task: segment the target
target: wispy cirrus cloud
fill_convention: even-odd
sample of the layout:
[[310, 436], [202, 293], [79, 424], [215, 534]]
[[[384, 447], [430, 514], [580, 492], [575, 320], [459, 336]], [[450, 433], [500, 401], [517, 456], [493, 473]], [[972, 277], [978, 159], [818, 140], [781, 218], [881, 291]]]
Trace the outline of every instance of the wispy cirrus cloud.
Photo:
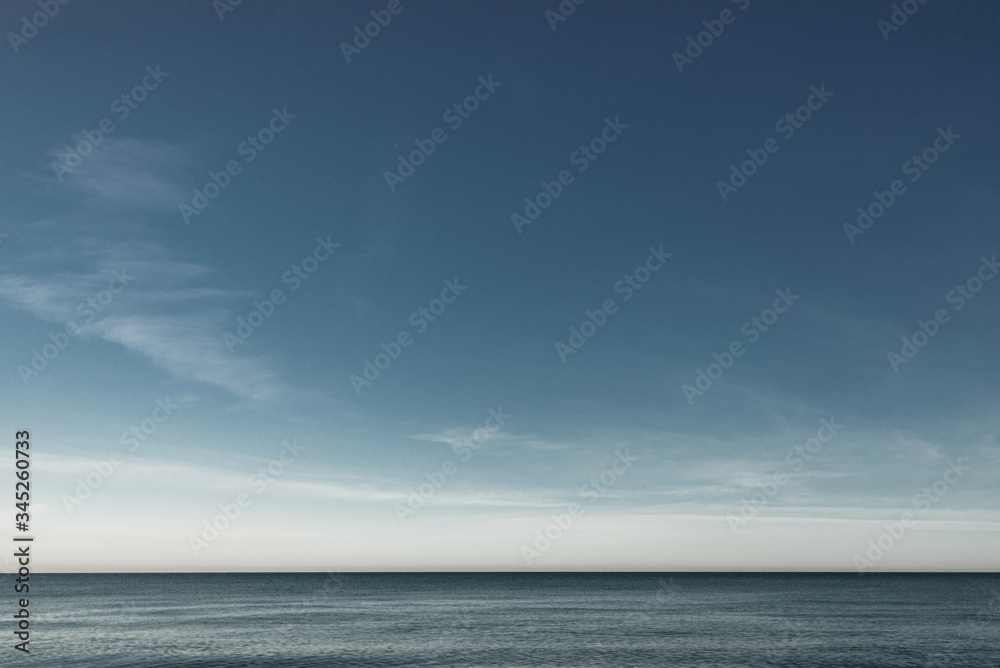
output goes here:
[[[427, 433], [408, 435], [408, 438], [416, 440], [443, 444], [455, 447], [459, 447], [473, 442], [473, 430], [466, 429], [448, 428], [435, 433]], [[480, 442], [487, 442], [498, 437], [498, 434], [492, 433], [481, 435]]]
[[110, 316], [94, 324], [103, 339], [123, 345], [128, 349], [145, 357], [181, 380], [198, 381], [221, 387], [238, 395], [257, 400], [273, 397], [277, 392], [274, 374], [265, 363], [259, 360], [237, 357], [230, 355], [223, 342], [215, 319], [199, 315], [171, 316]]
[[[260, 400], [275, 396], [279, 387], [275, 373], [265, 360], [234, 356], [226, 349], [221, 336], [222, 324], [227, 314], [225, 304], [251, 295], [198, 284], [210, 273], [207, 268], [173, 259], [167, 250], [153, 244], [114, 244], [107, 246], [80, 242], [80, 257], [86, 258], [87, 268], [78, 272], [43, 275], [23, 273], [0, 274], [0, 299], [45, 321], [62, 325], [73, 320], [81, 329], [81, 336], [98, 338], [124, 346], [180, 380], [208, 383], [249, 399]], [[115, 273], [129, 277], [128, 284], [97, 318], [81, 319], [80, 307], [107, 288]], [[28, 272], [38, 264], [29, 252], [15, 268]], [[60, 251], [45, 251], [50, 257]]]
[[[182, 174], [189, 166], [190, 159], [182, 148], [164, 141], [115, 137], [106, 137], [70, 174], [62, 174], [62, 181], [54, 186], [63, 187], [83, 197], [87, 205], [108, 208], [126, 208], [162, 210], [174, 208], [185, 196]], [[59, 160], [63, 151], [53, 150], [49, 156], [51, 160]]]
[[63, 322], [72, 316], [72, 294], [75, 290], [69, 281], [55, 277], [47, 282], [28, 277], [7, 275], [0, 277], [0, 297], [17, 307], [27, 310], [37, 317], [50, 322]]
[[572, 446], [566, 444], [549, 441], [535, 437], [515, 435], [501, 431], [489, 432], [484, 429], [478, 430], [454, 428], [447, 428], [437, 432], [412, 434], [406, 437], [414, 440], [447, 445], [455, 448], [463, 446], [479, 448], [488, 443], [499, 441], [506, 446], [539, 450], [563, 450]]
[[[79, 303], [106, 288], [115, 275], [127, 277], [128, 287], [116, 297], [116, 302], [138, 307], [151, 302], [190, 302], [247, 297], [253, 294], [202, 286], [193, 286], [190, 282], [210, 274], [208, 267], [176, 260], [163, 246], [147, 243], [103, 243], [93, 238], [73, 239], [72, 250], [49, 249], [42, 251], [21, 253], [14, 262], [7, 265], [12, 271], [0, 275], [0, 298], [44, 320], [60, 324], [77, 317], [75, 309]], [[65, 267], [64, 271], [54, 274], [45, 272], [46, 268], [54, 265]]]

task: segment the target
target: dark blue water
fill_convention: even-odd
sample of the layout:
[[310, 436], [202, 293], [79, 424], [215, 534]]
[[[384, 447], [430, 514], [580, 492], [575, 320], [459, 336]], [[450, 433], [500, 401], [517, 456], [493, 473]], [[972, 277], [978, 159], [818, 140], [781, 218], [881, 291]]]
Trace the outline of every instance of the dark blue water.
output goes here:
[[[93, 668], [173, 666], [235, 667], [406, 666], [605, 667], [609, 666], [742, 667], [772, 666], [887, 667], [1000, 667], [1000, 577], [993, 575], [562, 574], [291, 574], [143, 575], [31, 575], [31, 657], [12, 650], [12, 623], [4, 623], [0, 665]], [[10, 621], [11, 596], [3, 596], [3, 618]], [[3, 576], [4, 592], [14, 590], [9, 576]]]

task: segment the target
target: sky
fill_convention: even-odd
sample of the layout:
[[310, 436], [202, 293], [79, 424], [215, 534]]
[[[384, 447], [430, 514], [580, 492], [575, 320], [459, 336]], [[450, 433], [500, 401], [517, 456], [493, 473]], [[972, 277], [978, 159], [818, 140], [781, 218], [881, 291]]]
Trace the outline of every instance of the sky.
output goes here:
[[996, 571], [1000, 552], [997, 327], [1000, 301], [996, 127], [999, 9], [989, 2], [905, 4], [909, 14], [887, 2], [790, 3], [743, 0], [691, 3], [514, 1], [505, 3], [245, 1], [52, 3], [11, 0], [2, 4], [0, 236], [0, 424], [11, 446], [0, 463], [5, 485], [13, 486], [15, 432], [30, 431], [30, 534], [41, 571], [633, 570]]

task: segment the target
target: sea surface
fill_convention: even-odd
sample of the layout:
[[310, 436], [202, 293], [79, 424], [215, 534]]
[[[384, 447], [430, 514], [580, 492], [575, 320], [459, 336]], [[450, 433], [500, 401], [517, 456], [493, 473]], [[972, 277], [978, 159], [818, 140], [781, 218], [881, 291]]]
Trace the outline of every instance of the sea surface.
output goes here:
[[[13, 650], [12, 597], [4, 594], [0, 665], [69, 668], [233, 667], [408, 666], [460, 667], [759, 667], [1000, 667], [1000, 579], [997, 575], [717, 574], [317, 574], [230, 574], [32, 575], [30, 597], [31, 630], [30, 657]], [[3, 592], [13, 592], [11, 576], [4, 575]]]

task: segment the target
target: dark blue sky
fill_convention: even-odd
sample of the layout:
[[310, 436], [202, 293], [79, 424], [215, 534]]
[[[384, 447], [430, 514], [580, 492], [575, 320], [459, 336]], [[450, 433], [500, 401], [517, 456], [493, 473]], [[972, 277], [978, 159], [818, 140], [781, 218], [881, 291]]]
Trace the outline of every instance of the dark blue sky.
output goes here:
[[[140, 529], [150, 540], [124, 549], [126, 567], [192, 570], [285, 567], [267, 536], [278, 521], [297, 545], [295, 568], [802, 568], [851, 570], [885, 523], [913, 511], [920, 521], [876, 568], [996, 568], [998, 282], [990, 282], [997, 252], [997, 8], [987, 2], [927, 2], [886, 38], [878, 21], [891, 21], [892, 3], [585, 2], [553, 29], [546, 15], [558, 2], [452, 3], [392, 2], [244, 2], [219, 18], [219, 3], [191, 1], [159, 5], [119, 2], [65, 4], [27, 39], [8, 36], [3, 68], [0, 284], [8, 429], [31, 427], [40, 441], [38, 512], [60, 537], [51, 568], [101, 570], [95, 527], [122, 546]], [[308, 447], [207, 550], [190, 541], [241, 491], [257, 495], [247, 478], [294, 440]], [[576, 500], [587, 510], [564, 539], [533, 561], [522, 548]], [[181, 405], [131, 452], [121, 434], [143, 422], [167, 396]], [[787, 455], [821, 429], [822, 418], [845, 426], [798, 470]], [[638, 460], [593, 499], [580, 488], [627, 450]], [[958, 460], [973, 467], [926, 509], [915, 498]], [[3, 32], [20, 33], [39, 5], [13, 0], [0, 9]], [[343, 50], [373, 13], [392, 20], [347, 62]], [[84, 500], [77, 484], [118, 450], [125, 461]], [[560, 193], [529, 226], [511, 222], [545, 188]], [[403, 182], [385, 176], [419, 145], [435, 147]], [[861, 235], [844, 230], [880, 196], [884, 204], [892, 203]], [[721, 26], [719, 34], [679, 71], [674, 54]], [[938, 325], [920, 348], [903, 344], [941, 309]], [[450, 459], [458, 468], [428, 495], [418, 491]], [[776, 493], [746, 504], [781, 470], [792, 474]], [[81, 327], [54, 356], [60, 340], [69, 320]]]

